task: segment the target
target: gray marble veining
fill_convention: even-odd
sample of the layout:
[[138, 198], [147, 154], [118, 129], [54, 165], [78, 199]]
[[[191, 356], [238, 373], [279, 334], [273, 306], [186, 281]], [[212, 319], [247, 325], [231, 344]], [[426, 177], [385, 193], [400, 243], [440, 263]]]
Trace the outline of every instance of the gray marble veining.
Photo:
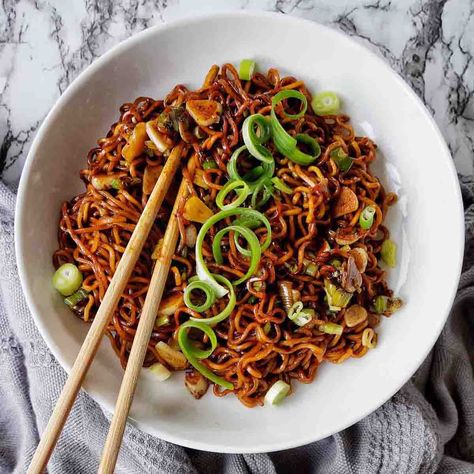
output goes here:
[[173, 0], [4, 0], [0, 8], [0, 171], [5, 180], [13, 184], [17, 182], [31, 142], [40, 124], [55, 101], [77, 75], [96, 58], [120, 41], [145, 28], [177, 18], [223, 10], [245, 9], [275, 11], [311, 19], [345, 32], [383, 57], [403, 76], [429, 108], [445, 137], [459, 173], [466, 176], [474, 172], [474, 0]]

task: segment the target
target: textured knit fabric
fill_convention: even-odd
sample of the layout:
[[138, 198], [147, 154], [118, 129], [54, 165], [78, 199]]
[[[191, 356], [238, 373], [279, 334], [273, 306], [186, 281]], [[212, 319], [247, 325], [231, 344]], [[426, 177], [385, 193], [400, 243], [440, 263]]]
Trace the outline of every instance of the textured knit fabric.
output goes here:
[[[241, 474], [304, 473], [445, 473], [468, 474], [474, 472], [474, 183], [472, 179], [461, 179], [465, 209], [467, 237], [464, 267], [457, 296], [449, 320], [432, 352], [413, 378], [389, 401], [378, 410], [345, 431], [315, 443], [296, 449], [269, 454], [247, 455], [224, 455], [184, 449], [150, 436], [128, 425], [117, 466], [117, 473], [170, 473], [175, 474], [210, 473]], [[41, 433], [47, 422], [55, 402], [67, 376], [49, 351], [34, 325], [23, 296], [17, 274], [13, 241], [13, 216], [15, 195], [0, 183], [0, 473], [25, 472]], [[110, 418], [86, 393], [81, 391], [49, 464], [49, 473], [96, 473]]]

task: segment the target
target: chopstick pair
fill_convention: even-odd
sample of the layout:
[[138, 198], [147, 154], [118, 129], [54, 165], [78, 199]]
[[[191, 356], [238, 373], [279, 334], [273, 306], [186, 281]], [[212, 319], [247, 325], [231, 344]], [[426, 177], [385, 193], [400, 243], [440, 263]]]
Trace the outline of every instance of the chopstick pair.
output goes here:
[[[84, 341], [38, 445], [28, 469], [28, 474], [39, 474], [44, 471], [85, 377], [99, 346], [108, 324], [130, 277], [166, 194], [181, 162], [184, 148], [182, 143], [174, 147], [165, 165], [134, 230]], [[118, 396], [114, 413], [104, 447], [98, 473], [113, 473], [118, 455], [127, 419], [153, 327], [164, 289], [171, 262], [176, 246], [179, 232], [176, 214], [180, 204], [187, 192], [187, 186], [183, 177], [166, 230], [160, 255], [156, 262], [134, 339]]]

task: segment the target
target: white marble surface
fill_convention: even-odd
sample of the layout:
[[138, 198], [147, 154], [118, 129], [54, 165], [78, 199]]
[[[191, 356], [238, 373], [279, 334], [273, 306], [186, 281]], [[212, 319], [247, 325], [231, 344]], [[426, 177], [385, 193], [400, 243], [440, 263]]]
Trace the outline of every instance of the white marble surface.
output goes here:
[[87, 65], [114, 45], [133, 34], [148, 27], [182, 17], [225, 10], [256, 9], [281, 12], [314, 20], [347, 33], [386, 59], [408, 82], [432, 112], [449, 145], [459, 173], [465, 175], [474, 173], [474, 0], [211, 0], [4, 0], [0, 8], [0, 170], [5, 180], [13, 184], [17, 182], [31, 142], [40, 124], [55, 101], [68, 85]]

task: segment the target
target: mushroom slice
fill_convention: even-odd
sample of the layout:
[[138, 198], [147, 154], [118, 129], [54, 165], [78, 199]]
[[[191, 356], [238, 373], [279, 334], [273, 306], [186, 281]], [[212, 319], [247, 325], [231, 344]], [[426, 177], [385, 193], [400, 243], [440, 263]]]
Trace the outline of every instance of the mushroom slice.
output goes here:
[[340, 217], [347, 214], [354, 212], [358, 209], [358, 199], [356, 195], [350, 188], [343, 186], [338, 197], [333, 209], [333, 213], [335, 217]]
[[208, 126], [219, 122], [222, 111], [222, 106], [219, 102], [212, 100], [189, 100], [186, 104], [186, 109], [187, 111], [199, 126]]
[[366, 320], [368, 316], [368, 314], [365, 308], [357, 304], [355, 304], [346, 309], [344, 315], [344, 319], [347, 326], [351, 328], [356, 326]]
[[364, 273], [367, 267], [368, 261], [368, 255], [366, 250], [362, 248], [358, 247], [353, 249], [349, 251], [349, 255], [352, 256], [358, 269], [360, 273]]
[[338, 229], [336, 232], [334, 239], [339, 245], [350, 245], [354, 243], [359, 240], [359, 239], [363, 236], [360, 234], [356, 231], [352, 231], [349, 233], [345, 232], [344, 229]]
[[194, 369], [187, 369], [185, 375], [185, 385], [191, 394], [195, 399], [199, 399], [207, 392], [209, 385], [208, 380], [202, 375]]

